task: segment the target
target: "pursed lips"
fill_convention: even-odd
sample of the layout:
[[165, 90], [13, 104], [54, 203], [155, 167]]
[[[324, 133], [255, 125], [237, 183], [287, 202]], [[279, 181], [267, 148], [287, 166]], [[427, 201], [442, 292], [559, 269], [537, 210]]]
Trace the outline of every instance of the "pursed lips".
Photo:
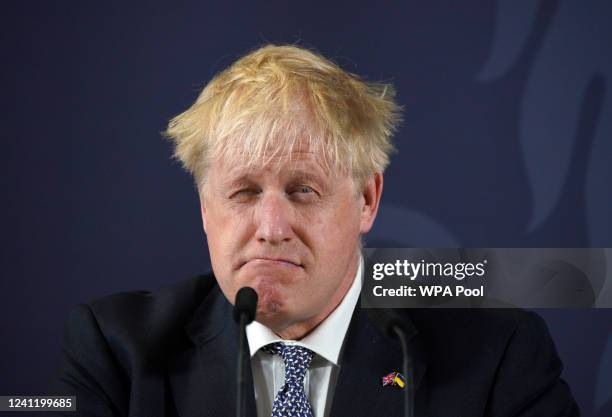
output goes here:
[[298, 268], [303, 268], [303, 266], [297, 262], [284, 258], [260, 257], [254, 257], [249, 259], [241, 265], [241, 267], [248, 264], [255, 265], [270, 266], [285, 267]]

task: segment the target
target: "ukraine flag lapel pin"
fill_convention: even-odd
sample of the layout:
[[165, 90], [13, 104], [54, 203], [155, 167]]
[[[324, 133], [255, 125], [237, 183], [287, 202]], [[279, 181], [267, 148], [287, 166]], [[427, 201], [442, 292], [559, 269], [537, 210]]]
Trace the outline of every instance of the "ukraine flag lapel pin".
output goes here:
[[392, 372], [387, 375], [382, 377], [382, 386], [390, 386], [397, 387], [401, 389], [405, 388], [407, 383], [405, 377], [401, 373], [397, 372]]

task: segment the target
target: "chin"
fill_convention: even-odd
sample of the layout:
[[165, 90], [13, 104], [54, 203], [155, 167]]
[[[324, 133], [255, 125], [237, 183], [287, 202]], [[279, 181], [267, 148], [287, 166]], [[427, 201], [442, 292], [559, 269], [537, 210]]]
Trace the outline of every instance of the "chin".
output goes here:
[[275, 311], [276, 310], [287, 302], [287, 294], [290, 294], [291, 286], [290, 278], [276, 275], [258, 274], [245, 280], [247, 285], [253, 288], [258, 293], [258, 306], [266, 306], [266, 309]]
[[278, 273], [271, 274], [266, 272], [262, 273], [258, 271], [257, 273], [244, 274], [241, 278], [241, 286], [248, 286], [254, 289], [258, 295], [258, 299], [256, 317], [257, 321], [271, 328], [275, 328], [286, 321], [294, 306], [292, 305], [295, 300], [292, 296], [296, 291], [296, 286], [295, 277], [288, 274]]
[[276, 332], [277, 330], [285, 327], [290, 314], [282, 305], [274, 303], [266, 303], [258, 306], [255, 319], [260, 323], [266, 326]]
[[285, 308], [287, 300], [283, 295], [283, 293], [277, 286], [261, 285], [254, 283], [252, 287], [258, 294], [257, 314], [258, 318], [260, 315], [263, 317], [280, 314]]
[[276, 328], [287, 320], [287, 318], [290, 314], [291, 304], [286, 292], [282, 286], [277, 283], [272, 283], [264, 281], [253, 282], [252, 286], [258, 294], [258, 300], [256, 316], [256, 320], [265, 325], [271, 328]]

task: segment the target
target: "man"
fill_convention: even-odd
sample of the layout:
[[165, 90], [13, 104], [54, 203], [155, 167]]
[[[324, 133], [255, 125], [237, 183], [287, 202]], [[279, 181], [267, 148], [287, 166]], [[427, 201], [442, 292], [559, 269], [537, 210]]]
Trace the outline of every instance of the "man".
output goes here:
[[[55, 392], [77, 396], [77, 416], [225, 416], [234, 413], [238, 329], [231, 319], [231, 306], [240, 287], [253, 287], [259, 295], [255, 322], [246, 328], [251, 358], [247, 413], [254, 417], [290, 415], [309, 416], [385, 416], [402, 414], [403, 391], [382, 386], [381, 378], [401, 367], [400, 347], [379, 332], [358, 305], [362, 271], [361, 238], [373, 226], [383, 187], [383, 175], [392, 147], [390, 139], [400, 118], [391, 85], [367, 84], [321, 56], [294, 46], [266, 46], [247, 55], [216, 76], [204, 89], [193, 106], [170, 122], [167, 135], [176, 143], [176, 155], [194, 177], [200, 197], [203, 224], [214, 273], [180, 283], [156, 293], [137, 292], [114, 295], [80, 307], [73, 313], [64, 344], [62, 372]], [[558, 378], [562, 367], [541, 318], [521, 311], [432, 310], [403, 311], [412, 336], [409, 342], [416, 375], [407, 387], [415, 392], [417, 416], [573, 416], [579, 414], [566, 384]]]

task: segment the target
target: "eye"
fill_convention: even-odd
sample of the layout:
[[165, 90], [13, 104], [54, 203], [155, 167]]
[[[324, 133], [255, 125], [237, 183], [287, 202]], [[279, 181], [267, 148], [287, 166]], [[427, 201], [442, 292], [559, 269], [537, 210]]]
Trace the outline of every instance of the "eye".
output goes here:
[[255, 196], [258, 194], [258, 190], [257, 190], [253, 188], [244, 188], [236, 191], [231, 194], [229, 198], [235, 200], [244, 200]]
[[304, 193], [304, 194], [308, 193], [312, 193], [316, 192], [310, 187], [305, 185], [301, 185], [297, 187], [296, 188], [293, 192]]
[[292, 188], [291, 188], [289, 192], [289, 196], [297, 201], [302, 202], [308, 202], [313, 201], [318, 198], [319, 194], [315, 189], [307, 185], [298, 185]]

